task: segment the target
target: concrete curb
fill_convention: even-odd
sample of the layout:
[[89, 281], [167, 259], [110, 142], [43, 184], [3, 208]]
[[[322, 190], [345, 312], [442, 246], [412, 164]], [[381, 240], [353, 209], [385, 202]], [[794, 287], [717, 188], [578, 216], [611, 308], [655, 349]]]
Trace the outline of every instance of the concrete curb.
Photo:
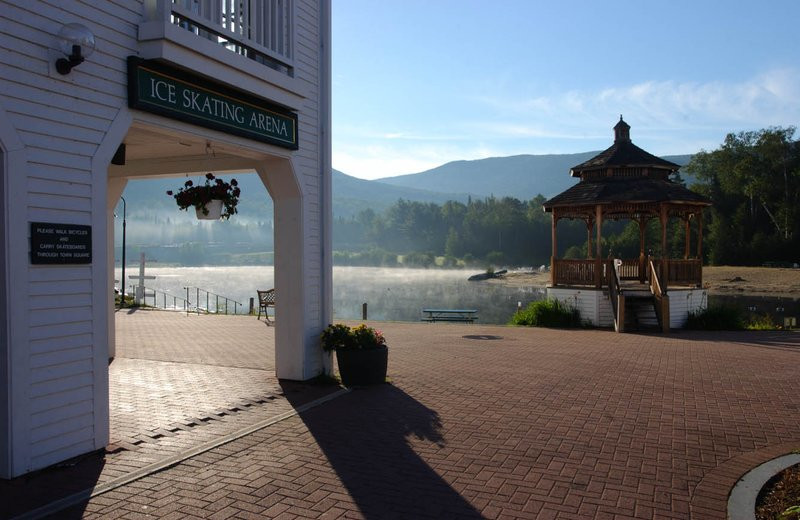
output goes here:
[[189, 450], [176, 454], [105, 483], [78, 492], [12, 518], [11, 520], [33, 520], [45, 517], [137, 480], [168, 468], [188, 459], [238, 439], [262, 429], [292, 417], [348, 393], [349, 389], [343, 388], [331, 394], [302, 405], [291, 411], [283, 413], [195, 447]]
[[792, 454], [775, 458], [762, 464], [745, 474], [737, 483], [732, 490], [728, 500], [727, 511], [729, 520], [754, 520], [757, 496], [765, 484], [775, 475], [787, 468], [800, 463], [800, 454]]

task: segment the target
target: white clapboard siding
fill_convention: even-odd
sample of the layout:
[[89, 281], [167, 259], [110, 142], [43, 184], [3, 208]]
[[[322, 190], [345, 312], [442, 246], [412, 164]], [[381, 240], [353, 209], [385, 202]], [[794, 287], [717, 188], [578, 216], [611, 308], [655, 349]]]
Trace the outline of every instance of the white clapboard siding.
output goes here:
[[85, 345], [80, 347], [58, 350], [35, 355], [31, 355], [30, 362], [30, 366], [32, 370], [54, 366], [58, 366], [86, 359], [92, 356], [91, 347], [91, 340], [83, 344]]
[[71, 181], [66, 181], [60, 178], [54, 178], [38, 177], [32, 174], [27, 177], [27, 188], [29, 193], [36, 193], [85, 198], [91, 197], [91, 185], [85, 181], [90, 178], [87, 177], [78, 182]]
[[[95, 254], [107, 240], [96, 215], [105, 215], [105, 201], [92, 169], [94, 158], [118, 114], [127, 110], [127, 56], [139, 54], [138, 28], [143, 18], [143, 0], [107, 0], [100, 2], [66, 2], [59, 0], [30, 0], [25, 2], [0, 0], [0, 103], [25, 150], [26, 167], [17, 200], [24, 200], [24, 222], [11, 224], [27, 226], [30, 221], [92, 225]], [[24, 471], [33, 470], [97, 448], [98, 426], [94, 422], [108, 395], [96, 386], [107, 380], [95, 372], [106, 360], [104, 337], [97, 337], [105, 327], [107, 303], [99, 304], [98, 290], [108, 282], [104, 258], [96, 258], [90, 266], [26, 266], [19, 275], [25, 277], [26, 293], [15, 295], [15, 305], [25, 307], [24, 337], [28, 360], [24, 374], [14, 377], [26, 381], [27, 424]], [[291, 156], [303, 194], [303, 250], [309, 254], [303, 261], [306, 309], [303, 316], [307, 338], [317, 337], [322, 317], [321, 288], [322, 233], [320, 119], [320, 3], [316, 0], [294, 0], [292, 51], [296, 87], [300, 96], [298, 135], [300, 149]], [[98, 42], [95, 53], [64, 77], [54, 71], [55, 36], [64, 23], [81, 22], [92, 30]]]
[[294, 8], [295, 36], [293, 53], [295, 69], [295, 77], [302, 82], [307, 91], [299, 117], [298, 132], [299, 149], [294, 160], [298, 167], [306, 203], [304, 210], [306, 227], [304, 231], [305, 249], [309, 253], [305, 266], [306, 274], [304, 283], [307, 304], [306, 315], [312, 322], [321, 320], [322, 309], [319, 296], [322, 290], [320, 279], [316, 276], [321, 266], [310, 259], [321, 259], [321, 226], [319, 218], [319, 191], [321, 187], [319, 147], [319, 107], [320, 89], [319, 66], [320, 53], [318, 2], [307, 0], [296, 0]]
[[596, 327], [608, 327], [613, 326], [613, 312], [607, 292], [602, 290], [588, 289], [555, 288], [551, 287], [547, 289], [548, 297], [556, 299], [567, 305], [578, 309], [581, 319]]
[[[52, 357], [55, 359], [58, 353], [62, 351], [74, 349], [92, 345], [92, 334], [75, 334], [53, 338], [30, 341], [32, 359], [37, 356]], [[36, 366], [39, 364], [32, 361], [30, 366]]]
[[689, 314], [706, 308], [707, 304], [707, 294], [705, 290], [701, 289], [692, 289], [688, 290], [669, 290], [668, 294], [670, 307], [670, 328], [685, 328]]
[[91, 413], [92, 409], [91, 403], [86, 401], [78, 402], [62, 406], [56, 410], [43, 413], [34, 413], [31, 417], [31, 426], [34, 428], [42, 427], [52, 423], [68, 419], [72, 417], [79, 417]]
[[35, 179], [49, 180], [62, 183], [66, 183], [78, 185], [91, 186], [92, 179], [90, 171], [76, 170], [67, 168], [61, 165], [57, 165], [29, 162], [28, 167], [28, 183]]

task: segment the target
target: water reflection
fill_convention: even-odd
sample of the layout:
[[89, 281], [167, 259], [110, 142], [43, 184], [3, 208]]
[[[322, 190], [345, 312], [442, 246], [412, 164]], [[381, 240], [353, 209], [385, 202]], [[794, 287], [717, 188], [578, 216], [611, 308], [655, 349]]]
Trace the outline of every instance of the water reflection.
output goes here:
[[457, 270], [395, 269], [353, 267], [334, 267], [334, 283], [333, 305], [335, 317], [343, 319], [357, 319], [361, 317], [361, 305], [368, 302], [368, 318], [377, 320], [420, 321], [422, 308], [477, 309], [480, 323], [507, 323], [521, 301], [522, 306], [544, 297], [544, 292], [541, 288], [527, 287], [508, 287], [498, 284], [466, 281], [472, 272]]
[[[544, 297], [544, 289], [531, 287], [508, 287], [498, 284], [466, 281], [472, 271], [455, 270], [354, 267], [336, 266], [333, 270], [333, 312], [336, 319], [361, 319], [362, 303], [368, 303], [368, 318], [376, 320], [420, 321], [422, 307], [477, 309], [480, 323], [507, 323], [519, 304], [524, 305]], [[247, 310], [249, 299], [256, 297], [256, 289], [274, 288], [274, 270], [273, 266], [199, 267], [165, 267], [153, 266], [147, 268], [146, 275], [156, 275], [156, 279], [148, 282], [148, 286], [173, 295], [186, 297], [186, 287], [190, 287], [190, 299], [194, 300], [195, 287], [225, 296], [242, 303]], [[126, 274], [138, 274], [133, 268], [127, 267]], [[115, 275], [119, 281], [120, 271], [117, 267]], [[129, 281], [127, 291], [132, 293]]]
[[[455, 270], [356, 267], [336, 266], [333, 270], [333, 312], [336, 319], [361, 319], [362, 303], [368, 303], [368, 318], [374, 320], [399, 321], [420, 321], [422, 308], [477, 309], [479, 323], [506, 324], [520, 303], [523, 307], [546, 296], [542, 287], [512, 287], [486, 282], [470, 282], [466, 280], [475, 271]], [[274, 287], [274, 268], [270, 266], [200, 267], [160, 267], [155, 265], [147, 268], [147, 274], [158, 276], [147, 285], [173, 295], [186, 297], [186, 287], [191, 287], [191, 301], [196, 287], [225, 296], [243, 304], [246, 312], [250, 298], [256, 298], [256, 289], [268, 289]], [[709, 304], [722, 303], [731, 304], [751, 315], [769, 314], [781, 325], [785, 317], [800, 317], [800, 300], [770, 296], [735, 295], [727, 296], [710, 295]], [[131, 267], [126, 268], [126, 274], [138, 274], [138, 269]], [[120, 269], [116, 268], [116, 280], [120, 275]]]

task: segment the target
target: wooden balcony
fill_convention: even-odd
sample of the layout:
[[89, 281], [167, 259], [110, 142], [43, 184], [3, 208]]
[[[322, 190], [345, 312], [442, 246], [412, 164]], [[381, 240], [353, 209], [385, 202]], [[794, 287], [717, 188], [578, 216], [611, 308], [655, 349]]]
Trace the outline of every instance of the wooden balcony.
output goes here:
[[[552, 281], [554, 286], [587, 286], [602, 287], [607, 285], [607, 273], [611, 268], [613, 260], [609, 259], [596, 260], [592, 259], [579, 260], [569, 259], [553, 259], [552, 272]], [[669, 259], [667, 263], [668, 273], [665, 286], [702, 287], [702, 265], [699, 259], [679, 260]], [[641, 265], [639, 259], [623, 259], [619, 270], [620, 280], [645, 280], [644, 272], [640, 278]], [[662, 261], [654, 259], [654, 264], [660, 271]], [[600, 272], [598, 276], [598, 265]]]

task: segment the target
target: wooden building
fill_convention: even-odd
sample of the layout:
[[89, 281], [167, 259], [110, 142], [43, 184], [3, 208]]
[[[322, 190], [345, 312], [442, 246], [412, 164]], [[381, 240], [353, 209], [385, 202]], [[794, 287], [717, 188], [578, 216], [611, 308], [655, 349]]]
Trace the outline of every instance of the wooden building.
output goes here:
[[[614, 128], [615, 139], [613, 145], [593, 158], [572, 168], [569, 174], [580, 179], [577, 184], [543, 203], [544, 209], [552, 214], [552, 237], [551, 282], [548, 292], [551, 296], [577, 306], [587, 320], [600, 327], [612, 324], [620, 331], [655, 319], [662, 330], [685, 324], [688, 313], [706, 304], [706, 296], [702, 288], [702, 257], [703, 209], [711, 205], [708, 199], [669, 179], [679, 169], [678, 165], [655, 156], [633, 144], [630, 138], [630, 126], [621, 118]], [[638, 223], [640, 243], [638, 258], [602, 258], [602, 224], [609, 220], [627, 219]], [[560, 219], [578, 219], [585, 222], [587, 231], [587, 259], [558, 259], [558, 240], [557, 225]], [[670, 219], [680, 219], [685, 230], [685, 245], [683, 258], [668, 258], [667, 228]], [[655, 258], [647, 254], [649, 247], [644, 238], [648, 222], [657, 218], [661, 228], [659, 255]], [[691, 240], [693, 226], [696, 230], [696, 243]]]
[[275, 283], [279, 316], [275, 331], [275, 365], [278, 378], [309, 379], [330, 368], [330, 358], [320, 347], [319, 335], [331, 319], [331, 215], [330, 0], [124, 0], [93, 2], [29, 0], [0, 0], [0, 197], [0, 478], [11, 478], [106, 446], [109, 438], [109, 358], [114, 358], [114, 210], [128, 181], [156, 176], [181, 178], [206, 172], [258, 175], [274, 202]]

